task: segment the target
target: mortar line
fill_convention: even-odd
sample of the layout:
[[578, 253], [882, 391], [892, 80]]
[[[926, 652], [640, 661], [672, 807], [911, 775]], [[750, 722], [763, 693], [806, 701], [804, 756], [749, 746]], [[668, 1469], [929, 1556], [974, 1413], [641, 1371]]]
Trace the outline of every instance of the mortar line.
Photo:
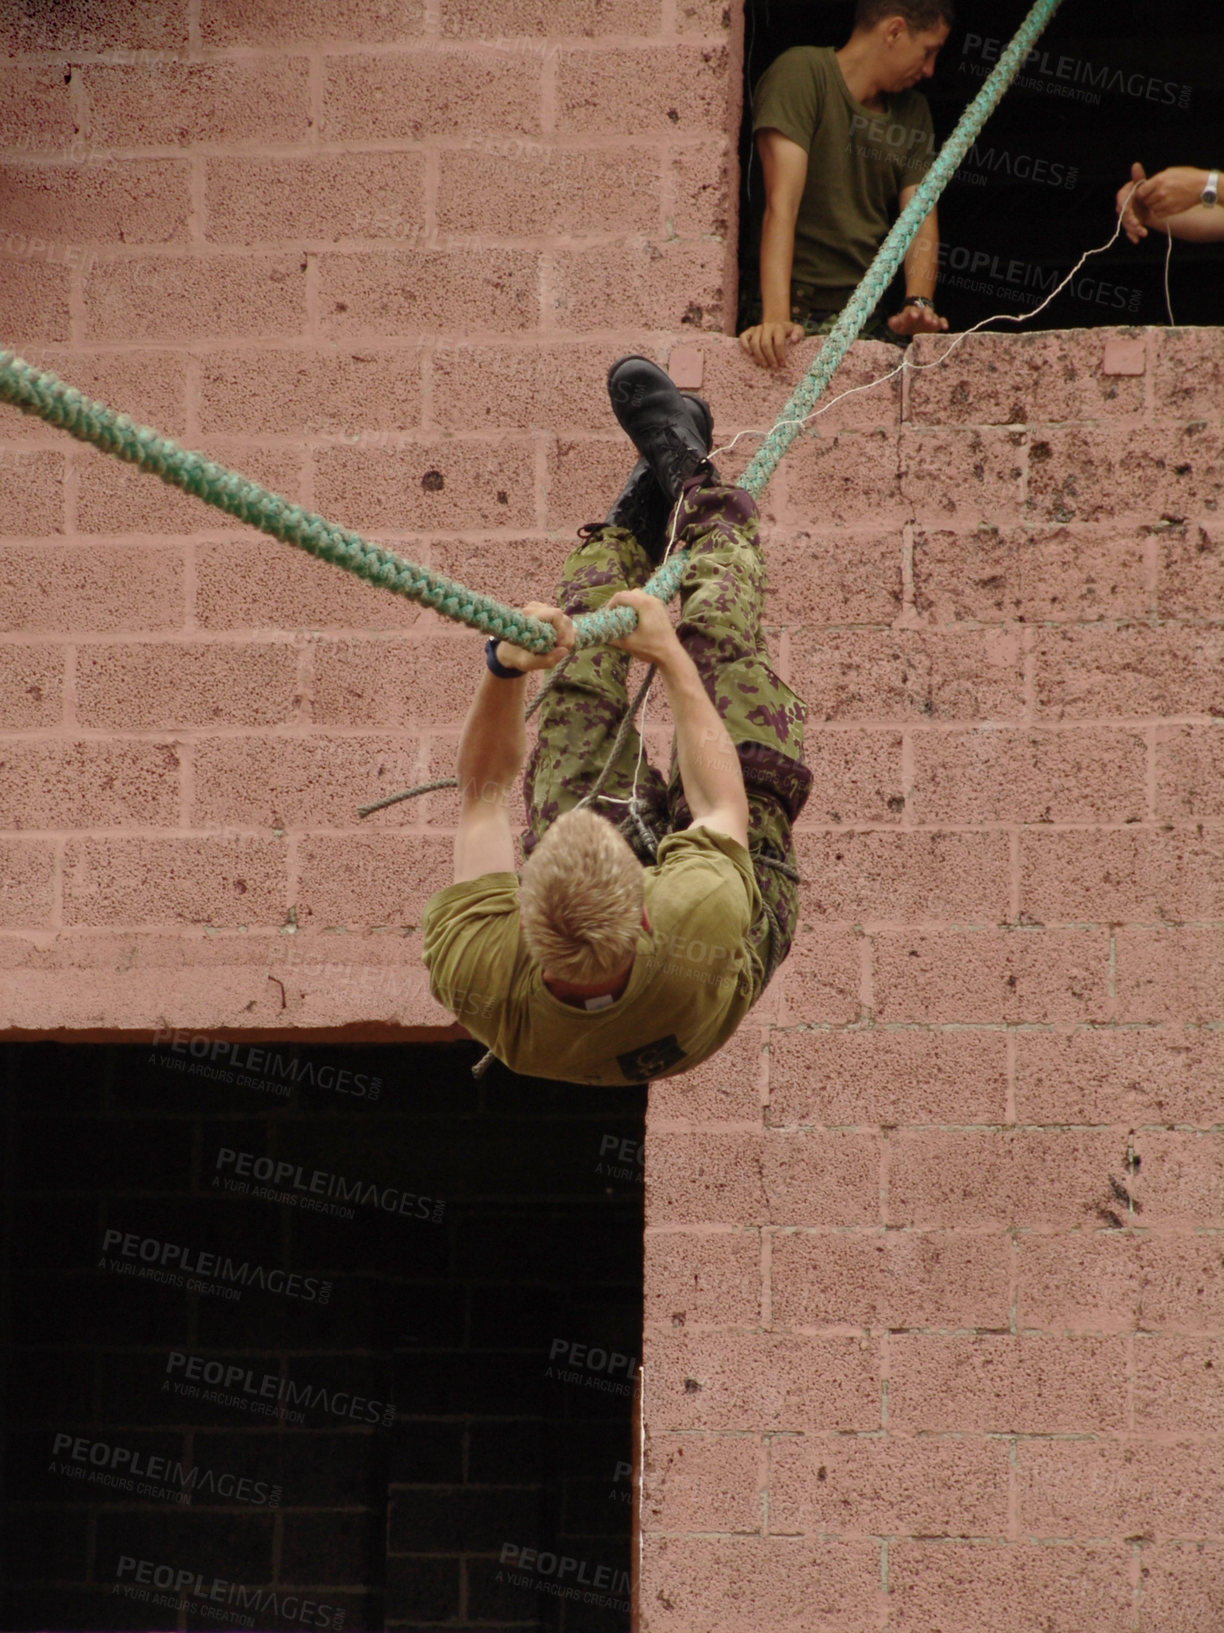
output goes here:
[[195, 792], [195, 784], [194, 741], [181, 741], [174, 745], [179, 771], [179, 825], [185, 830], [191, 830], [193, 823]]
[[201, 429], [202, 379], [203, 375], [202, 358], [193, 350], [188, 350], [184, 355], [183, 416], [184, 440], [188, 447], [201, 441]]
[[64, 457], [62, 492], [62, 512], [64, 540], [71, 540], [79, 531], [79, 509], [81, 468], [85, 455], [84, 450], [70, 448]]
[[1159, 723], [1154, 721], [1144, 730], [1145, 750], [1145, 820], [1149, 823], [1155, 823], [1157, 819], [1158, 791], [1157, 756]]
[[882, 1537], [879, 1544], [880, 1550], [880, 1586], [883, 1597], [882, 1602], [880, 1627], [881, 1633], [885, 1633], [891, 1622], [890, 1581], [891, 1566], [890, 1551], [890, 1538]]
[[880, 1386], [880, 1430], [887, 1431], [889, 1426], [889, 1388], [891, 1380], [891, 1362], [890, 1335], [887, 1329], [883, 1329], [880, 1334], [878, 1353], [878, 1374]]
[[64, 661], [61, 724], [66, 728], [78, 728], [77, 704], [77, 669], [78, 649], [75, 643], [70, 642], [65, 645], [63, 652]]
[[420, 367], [420, 431], [438, 433], [439, 429], [435, 422], [435, 367], [437, 342], [426, 336], [421, 340], [418, 354]]
[[1136, 1433], [1135, 1412], [1136, 1337], [1133, 1330], [1126, 1335], [1125, 1342], [1126, 1366], [1126, 1395], [1125, 1414], [1126, 1430], [1128, 1434]]
[[1023, 697], [1021, 721], [1023, 725], [1034, 726], [1039, 724], [1037, 717], [1035, 630], [1032, 626], [1025, 626], [1020, 632], [1022, 659], [1022, 691]]
[[1130, 1545], [1130, 1557], [1128, 1562], [1129, 1576], [1132, 1593], [1132, 1612], [1131, 1625], [1132, 1633], [1140, 1633], [1143, 1619], [1143, 1589], [1142, 1542], [1132, 1541]]
[[1153, 529], [1146, 535], [1143, 546], [1143, 560], [1145, 579], [1145, 589], [1148, 599], [1147, 613], [1149, 622], [1154, 626], [1159, 626], [1160, 620], [1159, 611], [1161, 580], [1161, 558], [1163, 551], [1162, 541], [1167, 537], [1167, 532], [1162, 532], [1159, 537]]
[[206, 227], [207, 222], [206, 173], [207, 160], [202, 156], [194, 153], [189, 157], [189, 203], [187, 225], [187, 251], [199, 251], [207, 249]]
[[540, 96], [540, 132], [542, 137], [556, 136], [557, 130], [557, 72], [559, 49], [555, 42], [551, 41], [545, 44], [541, 59]]
[[322, 139], [321, 131], [323, 104], [323, 49], [316, 45], [307, 55], [308, 77], [307, 82], [310, 130], [306, 145], [311, 149], [318, 150]]
[[901, 552], [902, 606], [897, 623], [902, 627], [913, 627], [919, 623], [915, 600], [914, 577], [914, 539], [915, 529], [912, 519], [907, 519], [902, 526], [901, 539]]
[[54, 841], [51, 898], [48, 920], [48, 929], [61, 930], [64, 924], [64, 876], [66, 868], [67, 836], [62, 834]]
[[880, 1206], [880, 1223], [875, 1227], [879, 1230], [888, 1230], [888, 1217], [891, 1206], [891, 1196], [888, 1189], [893, 1183], [893, 1132], [887, 1128], [880, 1128], [880, 1175], [876, 1184]]
[[874, 1023], [874, 943], [871, 937], [860, 932], [858, 936], [860, 973], [859, 991], [860, 1013], [859, 1019], [869, 1025]]
[[899, 830], [916, 832], [918, 827], [912, 810], [915, 779], [916, 749], [915, 733], [909, 726], [901, 730], [900, 762], [901, 796], [903, 803], [899, 821], [896, 825]]
[[303, 295], [305, 339], [310, 343], [319, 344], [320, 338], [320, 304], [318, 258], [318, 252], [306, 250], [302, 252], [304, 257], [304, 276]]

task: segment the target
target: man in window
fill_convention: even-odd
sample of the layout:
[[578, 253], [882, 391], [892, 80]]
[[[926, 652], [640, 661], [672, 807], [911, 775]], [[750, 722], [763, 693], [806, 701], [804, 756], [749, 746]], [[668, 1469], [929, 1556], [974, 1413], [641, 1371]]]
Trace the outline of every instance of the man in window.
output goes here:
[[[664, 372], [644, 358], [628, 357], [612, 366], [608, 386], [617, 417], [642, 456], [605, 522], [584, 528], [565, 564], [557, 607], [527, 606], [558, 631], [556, 647], [542, 657], [490, 638], [483, 673], [461, 735], [458, 759], [461, 810], [455, 845], [454, 882], [425, 905], [423, 954], [434, 994], [513, 1071], [568, 1081], [620, 1085], [686, 1071], [729, 1039], [789, 950], [798, 906], [791, 826], [807, 798], [812, 775], [801, 761], [805, 706], [772, 671], [760, 626], [765, 578], [755, 502], [745, 490], [721, 483], [708, 460], [713, 422], [702, 400], [680, 394]], [[636, 729], [622, 736], [630, 654], [657, 666], [676, 730], [669, 778], [647, 763]], [[538, 742], [526, 772], [528, 858], [519, 879], [506, 800], [525, 758], [524, 672], [558, 665], [565, 658], [539, 712]], [[638, 627], [617, 644], [574, 651], [571, 616], [606, 604], [633, 606]], [[640, 589], [672, 541], [689, 552], [677, 627], [661, 602]]]
[[[753, 95], [753, 124], [764, 184], [764, 210], [760, 234], [759, 281], [746, 268], [740, 318], [741, 344], [758, 365], [778, 367], [790, 344], [808, 335], [828, 333], [874, 257], [897, 215], [906, 206], [933, 160], [934, 146], [930, 107], [914, 86], [931, 75], [954, 18], [951, 0], [857, 0], [854, 31], [842, 49], [798, 47], [783, 53], [762, 76]], [[922, 224], [905, 257], [906, 301], [897, 314], [870, 319], [863, 336], [900, 342], [916, 333], [947, 330], [933, 303], [938, 267], [938, 223], [934, 207]]]

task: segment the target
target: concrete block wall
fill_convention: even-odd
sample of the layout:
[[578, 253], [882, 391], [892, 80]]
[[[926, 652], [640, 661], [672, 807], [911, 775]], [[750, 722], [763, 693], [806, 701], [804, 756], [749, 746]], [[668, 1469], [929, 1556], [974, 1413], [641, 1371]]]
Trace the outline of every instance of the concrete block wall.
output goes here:
[[[814, 794], [800, 826], [805, 898], [796, 954], [713, 1069], [652, 1086], [647, 1138], [646, 1413], [643, 1627], [944, 1632], [998, 1627], [1102, 1633], [1207, 1633], [1221, 1622], [1224, 1165], [1219, 1093], [1224, 1077], [1224, 832], [1220, 825], [1224, 388], [1220, 331], [1100, 331], [968, 338], [945, 366], [846, 400], [783, 464], [766, 502], [777, 650], [810, 708]], [[706, 361], [724, 422], [736, 398], [765, 414], [768, 385], [742, 391], [728, 342]], [[891, 353], [862, 345], [842, 386], [886, 372]], [[947, 343], [922, 341], [911, 360], [931, 364]]]
[[[733, 299], [739, 46], [723, 7], [701, 0], [475, 5], [466, 0], [342, 7], [187, 0], [125, 10], [81, 0], [61, 8], [14, 7], [2, 26], [11, 61], [0, 117], [0, 301], [5, 341], [87, 391], [313, 507], [497, 594], [528, 600], [548, 590], [572, 533], [624, 466], [601, 386], [611, 356], [726, 321]], [[0, 566], [6, 607], [5, 764], [10, 784], [2, 909], [13, 1026], [135, 1029], [148, 1023], [151, 1000], [189, 1026], [346, 1027], [362, 999], [342, 971], [390, 965], [373, 998], [379, 1019], [444, 1025], [417, 974], [417, 941], [400, 933], [450, 868], [443, 805], [398, 808], [361, 824], [354, 807], [449, 762], [474, 659], [473, 636], [242, 529], [184, 496], [6, 409], [0, 429]]]
[[[792, 451], [765, 499], [772, 641], [780, 668], [809, 702], [815, 790], [801, 827], [805, 906], [794, 954], [763, 1003], [715, 1063], [652, 1088], [648, 1121], [642, 1626], [651, 1629], [1036, 1629], [1203, 1633], [1220, 1623], [1224, 1173], [1219, 1116], [1224, 861], [1220, 684], [1224, 379], [1219, 331], [1100, 331], [970, 338], [946, 364], [838, 403]], [[185, 0], [116, 12], [93, 2], [14, 14], [3, 109], [3, 338], [89, 391], [334, 516], [491, 592], [522, 600], [548, 591], [575, 525], [601, 513], [629, 463], [602, 396], [604, 367], [619, 352], [693, 350], [722, 435], [769, 425], [815, 342], [776, 380], [752, 371], [731, 337], [740, 19], [688, 0], [306, 5]], [[0, 421], [6, 807], [3, 957], [6, 1027], [75, 1036], [127, 1036], [166, 1023], [255, 1037], [448, 1035], [416, 969], [419, 904], [447, 875], [454, 810], [445, 795], [357, 822], [357, 802], [448, 769], [480, 642], [8, 413]], [[862, 344], [839, 386], [879, 379], [898, 354]]]

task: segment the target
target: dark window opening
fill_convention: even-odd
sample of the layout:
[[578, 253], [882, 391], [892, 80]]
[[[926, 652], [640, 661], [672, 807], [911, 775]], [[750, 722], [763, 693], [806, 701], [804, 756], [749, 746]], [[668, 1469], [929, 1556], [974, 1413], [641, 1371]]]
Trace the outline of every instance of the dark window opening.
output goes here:
[[[1150, 175], [1170, 165], [1224, 166], [1224, 38], [1209, 9], [1192, 0], [1154, 8], [1137, 0], [1067, 0], [1040, 37], [1033, 57], [996, 109], [939, 202], [942, 250], [937, 303], [956, 331], [997, 313], [1030, 314], [1073, 268], [1083, 251], [1104, 243], [1115, 225], [1115, 196], [1137, 159]], [[741, 132], [740, 284], [755, 277], [763, 183], [751, 136], [751, 90], [769, 63], [792, 45], [841, 46], [849, 36], [855, 8], [845, 0], [746, 0], [744, 117]], [[1135, 247], [1122, 235], [1109, 251], [1090, 258], [1066, 290], [1021, 329], [1168, 323], [1163, 277], [1166, 237], [1154, 234]], [[937, 145], [947, 137], [1031, 7], [1026, 0], [958, 0], [956, 23], [931, 80], [919, 87], [930, 101]], [[1179, 326], [1224, 324], [1224, 241], [1202, 244], [1174, 241], [1170, 275], [1172, 315]], [[887, 314], [899, 308], [905, 292], [900, 274], [879, 308]]]
[[138, 1628], [623, 1630], [629, 1627], [635, 1376], [641, 1331], [644, 1089], [602, 1090], [470, 1071], [478, 1046], [335, 1047], [234, 1043], [180, 1033], [150, 1046], [9, 1045], [5, 1051], [4, 1628]]

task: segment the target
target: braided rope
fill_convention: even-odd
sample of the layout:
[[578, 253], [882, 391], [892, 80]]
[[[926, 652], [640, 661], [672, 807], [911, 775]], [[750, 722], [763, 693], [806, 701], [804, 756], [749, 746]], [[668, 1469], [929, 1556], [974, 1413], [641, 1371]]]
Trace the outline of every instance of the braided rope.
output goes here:
[[1034, 43], [1060, 5], [1062, 0], [1038, 0], [952, 132], [910, 201], [899, 216], [812, 365], [792, 395], [740, 479], [740, 485], [759, 498], [785, 452], [802, 429], [805, 420], [885, 292], [920, 227], [1023, 64]]
[[[133, 464], [255, 528], [355, 574], [367, 582], [425, 605], [453, 620], [535, 652], [549, 651], [556, 640], [551, 626], [406, 559], [275, 494], [255, 482], [132, 421], [7, 350], [0, 350], [0, 399], [124, 461]], [[637, 621], [632, 608], [614, 608], [575, 620], [577, 646], [585, 647], [630, 633]], [[678, 590], [686, 562], [682, 554], [666, 563], [644, 587], [666, 601]]]

